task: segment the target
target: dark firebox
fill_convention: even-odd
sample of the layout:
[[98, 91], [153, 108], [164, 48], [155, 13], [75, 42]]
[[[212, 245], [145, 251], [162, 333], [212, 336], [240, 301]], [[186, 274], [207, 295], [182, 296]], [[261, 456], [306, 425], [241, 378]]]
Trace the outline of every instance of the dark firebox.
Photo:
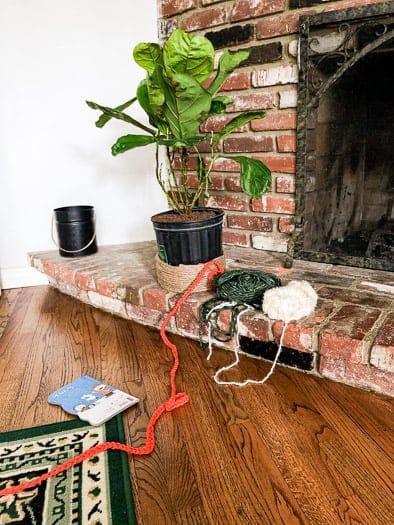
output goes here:
[[288, 266], [293, 257], [377, 269], [394, 270], [394, 102], [391, 76], [394, 64], [394, 1], [383, 4], [300, 18], [300, 73], [299, 86], [296, 194], [297, 201], [296, 230], [288, 251]]

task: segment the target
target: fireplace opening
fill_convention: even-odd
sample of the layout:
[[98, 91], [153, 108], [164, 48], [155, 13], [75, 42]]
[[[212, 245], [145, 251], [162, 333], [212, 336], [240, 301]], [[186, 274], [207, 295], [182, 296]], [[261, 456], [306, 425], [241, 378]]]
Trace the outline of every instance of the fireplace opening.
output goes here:
[[394, 1], [389, 3], [300, 18], [300, 68], [297, 139], [296, 210], [296, 229], [288, 251], [288, 261], [297, 258], [394, 271], [394, 100], [391, 76], [394, 64]]

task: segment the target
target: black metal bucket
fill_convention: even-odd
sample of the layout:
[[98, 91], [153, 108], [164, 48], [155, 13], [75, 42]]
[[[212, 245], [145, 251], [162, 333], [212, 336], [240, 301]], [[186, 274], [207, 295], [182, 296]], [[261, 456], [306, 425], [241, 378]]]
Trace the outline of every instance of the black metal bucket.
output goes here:
[[78, 257], [92, 254], [97, 252], [94, 208], [91, 206], [79, 205], [81, 206], [67, 206], [54, 209], [54, 217], [56, 226], [58, 242], [54, 241], [58, 246], [60, 255], [66, 257]]
[[[214, 217], [191, 221], [174, 222], [170, 221], [166, 222], [156, 219], [163, 215], [162, 213], [156, 215], [151, 218], [155, 232], [160, 259], [166, 263], [175, 266], [182, 264], [189, 265], [193, 265], [203, 263], [219, 257], [223, 255], [222, 240], [222, 228], [224, 212], [222, 210], [214, 208], [195, 208], [194, 211], [210, 211], [214, 213]], [[166, 214], [175, 214], [175, 211], [171, 210], [163, 213]]]

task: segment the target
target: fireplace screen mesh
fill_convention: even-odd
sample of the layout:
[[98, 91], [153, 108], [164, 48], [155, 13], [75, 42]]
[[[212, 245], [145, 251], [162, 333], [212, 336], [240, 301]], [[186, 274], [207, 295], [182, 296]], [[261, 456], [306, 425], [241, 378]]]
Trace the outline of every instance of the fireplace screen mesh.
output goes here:
[[297, 146], [296, 196], [297, 202], [295, 234], [289, 244], [287, 264], [296, 258], [394, 271], [394, 92], [391, 78], [394, 64], [394, 2], [300, 18], [300, 57]]

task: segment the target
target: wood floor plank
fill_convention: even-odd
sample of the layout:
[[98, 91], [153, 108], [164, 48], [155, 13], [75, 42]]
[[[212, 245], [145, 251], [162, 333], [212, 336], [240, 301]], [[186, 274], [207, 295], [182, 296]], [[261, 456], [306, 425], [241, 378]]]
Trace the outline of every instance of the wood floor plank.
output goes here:
[[[178, 511], [201, 506], [200, 494], [196, 489], [195, 475], [189, 464], [189, 459], [182, 437], [179, 433], [178, 425], [174, 420], [172, 414], [168, 413], [159, 421], [158, 428], [163, 439], [157, 445], [158, 457], [152, 456], [141, 458], [135, 458], [134, 463], [135, 474], [140, 483], [145, 485], [146, 489], [141, 495], [140, 506], [146, 509], [146, 515], [147, 523], [153, 523], [157, 516], [166, 516], [163, 507], [167, 506], [167, 518], [163, 523], [176, 523]], [[171, 354], [161, 341], [157, 332], [141, 327], [135, 326], [135, 347], [147, 395], [144, 406], [150, 415], [170, 394], [169, 373], [172, 362]], [[171, 513], [167, 502], [171, 501]], [[147, 351], [151, 356], [147, 360]], [[144, 422], [145, 429], [148, 422]]]
[[[261, 518], [263, 522], [272, 523], [302, 523], [302, 512], [295, 499], [291, 496], [284, 480], [272, 459], [270, 452], [258, 434], [254, 424], [250, 417], [248, 406], [239, 402], [237, 389], [218, 386], [210, 379], [211, 371], [209, 367], [204, 369], [203, 354], [197, 352], [193, 343], [187, 358], [188, 362], [192, 362], [193, 369], [199, 371], [200, 385], [192, 387], [191, 393], [197, 407], [196, 414], [200, 416], [195, 425], [196, 429], [202, 429], [200, 438], [201, 442], [196, 449], [203, 447], [206, 440], [204, 433], [204, 422], [207, 418], [207, 410], [213, 422], [212, 426], [217, 434], [218, 427], [224, 430], [220, 434], [223, 441], [223, 447], [226, 452], [223, 457], [230, 455], [231, 461], [224, 466], [230, 478], [232, 489], [229, 494], [238, 507], [238, 512], [242, 514], [247, 507], [248, 514]], [[238, 482], [240, 478], [245, 480], [241, 487]], [[193, 439], [194, 443], [197, 435], [195, 430]], [[200, 395], [201, 391], [205, 391], [205, 396]], [[227, 357], [225, 353], [220, 352], [223, 357]], [[188, 345], [184, 343], [183, 348]]]
[[[12, 308], [12, 319], [7, 315], [4, 332], [1, 339], [0, 356], [1, 361], [0, 380], [6, 379], [5, 374], [8, 370], [8, 366], [9, 360], [13, 360], [15, 351], [19, 351], [25, 349], [22, 340], [25, 335], [29, 341], [36, 327], [31, 323], [30, 319], [37, 318], [35, 311], [37, 307], [33, 298], [39, 294], [40, 290], [35, 290], [31, 288], [24, 292], [20, 297], [16, 296], [15, 304]], [[1, 305], [11, 296], [1, 295], [0, 300]], [[9, 311], [11, 305], [7, 304], [6, 308], [2, 307], [3, 310]]]
[[2, 298], [0, 302], [0, 338], [4, 331], [7, 324], [12, 314], [18, 296], [21, 292], [20, 288], [12, 289], [2, 290], [0, 295]]
[[[274, 378], [257, 392], [255, 388], [240, 389], [240, 395], [245, 397], [244, 404], [250, 402], [255, 406], [262, 389], [266, 395], [256, 418], [261, 418], [261, 428], [266, 442], [270, 443], [279, 467], [286, 478], [292, 491], [298, 493], [300, 484], [308, 488], [302, 501], [304, 511], [314, 523], [335, 523], [341, 521], [332, 505], [338, 491], [338, 483], [336, 470], [330, 470], [328, 458], [323, 456], [319, 444], [319, 436], [324, 435], [324, 442], [340, 441], [345, 443], [349, 438], [348, 424], [354, 433], [357, 429], [352, 427], [350, 418], [341, 413], [340, 403], [332, 407], [334, 419], [344, 435], [342, 439], [337, 433], [337, 429], [331, 427], [314, 405], [314, 395], [311, 386], [315, 386], [317, 392], [324, 382], [330, 390], [330, 383], [310, 377], [308, 382], [309, 390], [305, 395], [301, 395], [301, 391], [296, 385], [297, 380], [305, 383], [305, 376], [295, 376], [293, 372], [278, 369]], [[375, 498], [379, 504], [390, 505], [393, 496], [387, 493], [387, 477], [382, 473], [374, 477], [375, 484], [382, 486], [385, 498]], [[350, 440], [355, 447], [352, 451], [356, 461], [359, 448], [360, 437], [357, 432]], [[367, 513], [361, 496], [358, 501], [360, 506], [351, 519], [358, 519], [360, 509], [364, 508], [365, 516]], [[354, 498], [352, 484], [343, 483], [342, 488], [346, 487], [347, 496]], [[363, 455], [357, 463], [359, 469], [370, 452], [362, 449]], [[385, 460], [385, 452], [374, 458], [378, 464]], [[262, 370], [249, 370], [249, 377], [256, 377]], [[316, 501], [320, 501], [318, 515], [314, 514]], [[354, 394], [354, 389], [342, 386], [341, 392], [348, 390]], [[374, 463], [369, 464], [369, 472], [374, 473]], [[249, 396], [252, 392], [256, 394], [256, 398], [253, 402]], [[369, 513], [369, 517], [374, 521], [378, 516]], [[370, 440], [372, 450], [375, 444]], [[388, 514], [382, 513], [386, 520]], [[240, 376], [232, 379], [241, 380]], [[293, 468], [288, 471], [289, 464]], [[299, 451], [295, 456], [294, 450]]]
[[[389, 438], [394, 435], [394, 405], [383, 396], [364, 391], [358, 391], [357, 403], [354, 399], [354, 389], [337, 383], [327, 382], [320, 380], [314, 389], [315, 383], [311, 382], [307, 384], [297, 383], [297, 387], [303, 390], [307, 387], [308, 391], [305, 395], [313, 395], [315, 406], [338, 432], [346, 432], [347, 438], [352, 440], [353, 446], [359, 446], [356, 435], [367, 433], [371, 438], [370, 447], [374, 446], [379, 454], [384, 453], [389, 461], [393, 461], [394, 453], [394, 440]], [[345, 426], [340, 416], [347, 418]], [[374, 417], [369, 416], [373, 413]]]
[[[216, 349], [209, 363], [197, 343], [169, 334], [179, 349], [180, 367], [177, 378], [178, 391], [186, 391], [190, 397], [189, 404], [161, 416], [155, 431], [156, 449], [148, 456], [129, 456], [133, 492], [139, 525], [334, 525], [339, 524], [388, 525], [393, 523], [393, 400], [278, 366], [267, 384], [238, 387], [217, 385], [212, 379], [215, 369], [232, 361], [230, 352]], [[71, 419], [60, 407], [47, 403], [47, 396], [52, 391], [84, 374], [94, 376], [138, 396], [141, 402], [123, 415], [128, 444], [139, 447], [145, 444], [147, 424], [154, 411], [170, 395], [169, 374], [173, 356], [163, 343], [157, 330], [141, 326], [88, 306], [47, 286], [20, 289], [0, 297], [0, 321], [3, 333], [0, 339], [0, 431]], [[262, 378], [270, 364], [243, 356], [237, 369], [228, 373], [228, 379]]]

